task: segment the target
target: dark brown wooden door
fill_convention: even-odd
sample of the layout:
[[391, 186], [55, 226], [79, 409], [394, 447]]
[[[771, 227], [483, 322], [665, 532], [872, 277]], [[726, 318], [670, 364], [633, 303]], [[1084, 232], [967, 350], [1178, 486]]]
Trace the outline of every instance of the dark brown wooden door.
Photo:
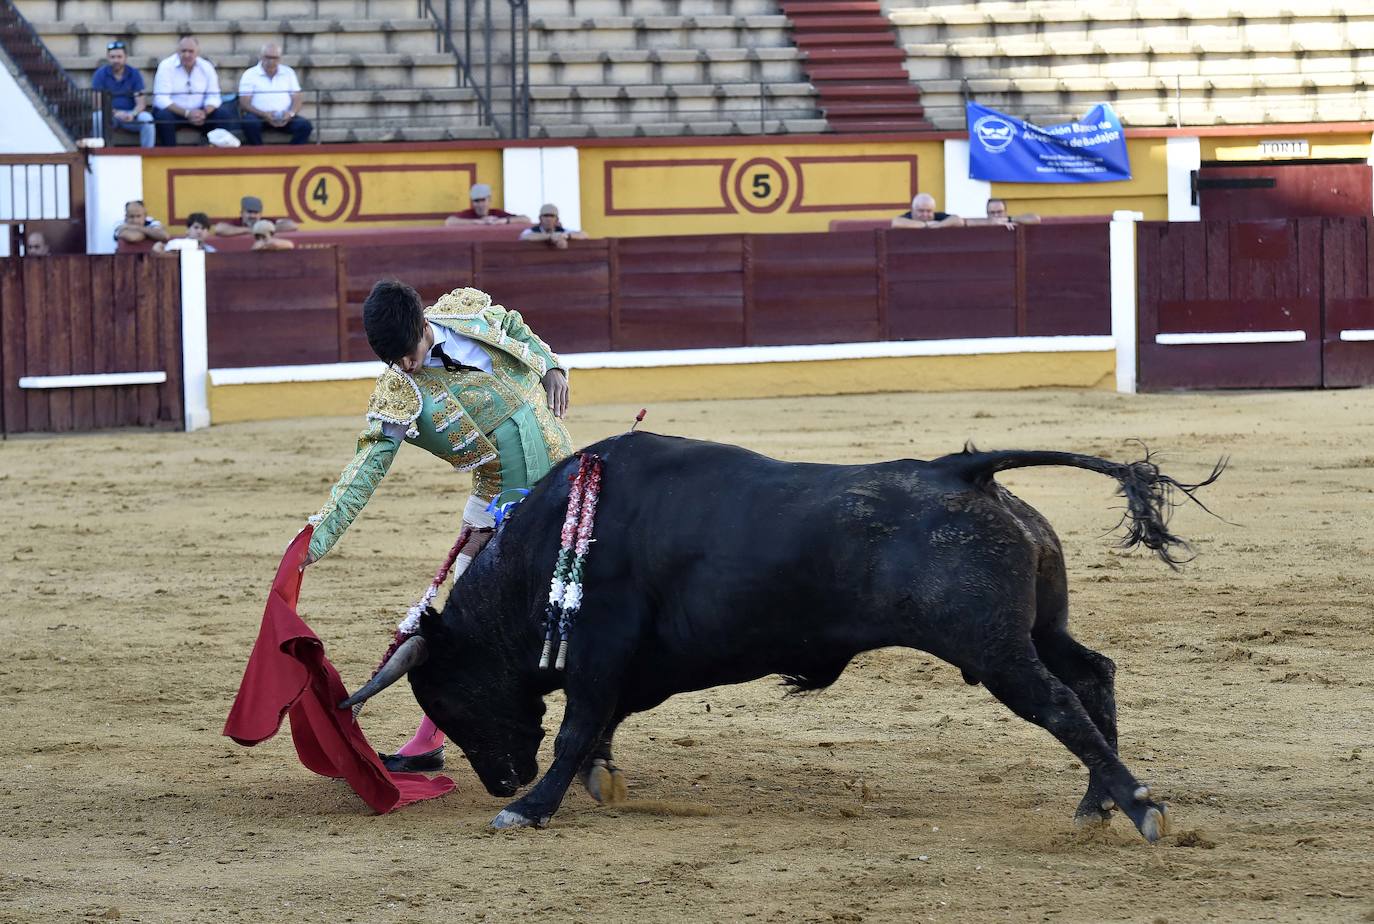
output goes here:
[[1374, 239], [1368, 219], [1331, 219], [1324, 223], [1322, 264], [1324, 276], [1323, 384], [1328, 387], [1374, 386], [1374, 273], [1370, 270], [1374, 261]]
[[1138, 228], [1138, 383], [1142, 390], [1226, 388], [1319, 387], [1322, 383], [1321, 298], [1323, 225], [1321, 220], [1142, 224]]
[[1372, 213], [1371, 168], [1367, 163], [1341, 164], [1316, 162], [1235, 166], [1204, 166], [1196, 173], [1197, 194], [1203, 220], [1252, 220], [1315, 217], [1369, 217]]

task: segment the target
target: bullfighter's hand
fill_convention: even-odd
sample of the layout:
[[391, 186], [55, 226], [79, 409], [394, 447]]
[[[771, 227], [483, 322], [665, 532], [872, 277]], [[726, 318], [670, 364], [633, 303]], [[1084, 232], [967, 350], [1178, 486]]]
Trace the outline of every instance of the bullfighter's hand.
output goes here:
[[570, 390], [566, 373], [561, 369], [556, 368], [548, 370], [542, 381], [546, 390], [549, 407], [556, 417], [563, 417], [566, 413], [569, 402]]

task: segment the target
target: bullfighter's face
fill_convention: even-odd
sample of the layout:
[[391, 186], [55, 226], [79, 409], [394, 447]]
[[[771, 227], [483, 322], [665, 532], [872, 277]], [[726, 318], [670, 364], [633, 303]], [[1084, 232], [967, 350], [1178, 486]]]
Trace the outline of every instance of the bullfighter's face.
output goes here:
[[413, 350], [396, 361], [396, 365], [407, 374], [413, 374], [421, 368], [433, 348], [435, 339], [434, 332], [430, 325], [426, 322], [420, 339]]

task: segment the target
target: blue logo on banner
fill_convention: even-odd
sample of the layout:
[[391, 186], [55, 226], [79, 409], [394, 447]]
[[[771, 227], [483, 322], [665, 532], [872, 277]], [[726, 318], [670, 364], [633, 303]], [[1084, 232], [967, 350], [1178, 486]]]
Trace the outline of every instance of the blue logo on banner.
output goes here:
[[1097, 105], [1081, 121], [1042, 127], [973, 103], [968, 103], [966, 111], [969, 128], [969, 176], [974, 179], [1003, 182], [1070, 183], [1117, 181], [1131, 179], [1128, 153], [1120, 121], [1109, 105]]

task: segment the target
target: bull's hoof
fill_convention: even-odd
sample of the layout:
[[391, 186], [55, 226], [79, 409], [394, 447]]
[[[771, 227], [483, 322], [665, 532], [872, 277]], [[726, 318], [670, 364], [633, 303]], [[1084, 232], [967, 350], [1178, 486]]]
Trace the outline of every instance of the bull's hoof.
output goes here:
[[1108, 796], [1095, 785], [1091, 785], [1075, 811], [1074, 824], [1081, 829], [1109, 823], [1111, 818], [1111, 811], [1115, 806], [1115, 800]]
[[627, 801], [628, 791], [623, 772], [601, 760], [595, 760], [584, 778], [584, 784], [588, 793], [600, 804], [611, 805]]
[[528, 827], [543, 827], [534, 820], [511, 810], [502, 810], [490, 823], [490, 827], [497, 830]]
[[1144, 839], [1150, 843], [1154, 843], [1169, 832], [1169, 821], [1167, 804], [1150, 801], [1148, 789], [1141, 787], [1135, 791], [1135, 798], [1127, 805], [1122, 805], [1123, 810], [1133, 822]]
[[1109, 825], [1111, 818], [1110, 812], [1102, 809], [1093, 809], [1085, 811], [1080, 809], [1075, 815], [1073, 820], [1076, 828], [1083, 829]]

